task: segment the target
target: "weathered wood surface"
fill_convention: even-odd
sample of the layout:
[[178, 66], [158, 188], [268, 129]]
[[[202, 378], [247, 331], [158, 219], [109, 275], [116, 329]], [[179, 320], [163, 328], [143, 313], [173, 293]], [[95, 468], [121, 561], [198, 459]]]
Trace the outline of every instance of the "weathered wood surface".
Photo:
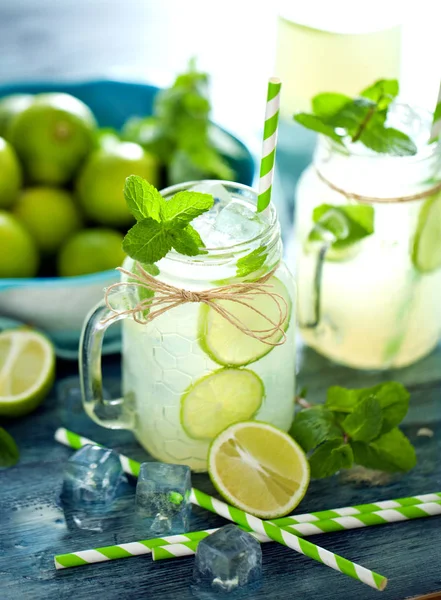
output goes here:
[[[0, 472], [0, 599], [5, 600], [60, 600], [71, 598], [86, 600], [99, 596], [109, 600], [123, 600], [138, 597], [161, 600], [194, 598], [190, 585], [193, 558], [154, 563], [149, 556], [133, 558], [58, 572], [53, 569], [53, 554], [136, 540], [138, 536], [128, 516], [103, 533], [69, 531], [57, 502], [64, 463], [71, 451], [53, 441], [55, 428], [64, 425], [140, 460], [147, 457], [130, 433], [105, 430], [88, 421], [79, 404], [59, 405], [54, 391], [42, 407], [28, 418], [9, 424], [8, 428], [20, 444], [21, 460], [15, 468]], [[336, 366], [310, 350], [299, 348], [299, 384], [308, 386], [311, 401], [322, 400], [326, 389], [331, 384], [363, 386], [391, 378], [401, 381], [411, 388], [412, 402], [405, 429], [417, 447], [419, 462], [417, 468], [408, 475], [390, 480], [387, 485], [367, 486], [340, 477], [312, 483], [298, 511], [303, 512], [441, 490], [440, 435], [441, 380], [441, 349], [411, 368], [390, 373], [363, 373]], [[441, 590], [441, 517], [314, 537], [316, 542], [389, 577], [389, 586], [382, 596], [385, 600], [399, 600]], [[264, 577], [262, 588], [243, 598], [285, 600], [293, 598], [317, 600], [342, 598], [364, 600], [377, 597], [376, 592], [365, 586], [276, 544], [263, 545]], [[192, 530], [224, 524], [223, 519], [196, 508], [193, 513]], [[106, 376], [114, 378], [119, 376], [119, 358], [106, 359]], [[213, 489], [206, 475], [195, 475], [193, 485], [211, 493]], [[59, 379], [76, 374], [76, 366], [61, 363], [59, 367]], [[417, 436], [417, 431], [424, 426], [434, 430], [433, 438]]]

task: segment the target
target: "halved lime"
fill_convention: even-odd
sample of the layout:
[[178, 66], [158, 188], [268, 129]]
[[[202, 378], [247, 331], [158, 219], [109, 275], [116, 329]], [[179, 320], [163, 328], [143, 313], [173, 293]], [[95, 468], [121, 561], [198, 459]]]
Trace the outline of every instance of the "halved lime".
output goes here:
[[288, 434], [267, 423], [252, 421], [235, 423], [219, 434], [210, 447], [208, 459], [208, 469], [211, 480], [218, 491], [230, 504], [258, 517], [268, 519], [281, 517], [292, 511], [301, 501], [308, 487], [310, 478], [309, 465], [303, 450]]
[[264, 387], [260, 378], [251, 370], [226, 368], [217, 371], [196, 381], [187, 391], [181, 399], [181, 423], [186, 433], [192, 438], [209, 440], [214, 438], [218, 433], [230, 425], [237, 422], [251, 419], [260, 407], [264, 396]]
[[[202, 349], [217, 363], [227, 366], [243, 366], [258, 360], [272, 350], [275, 346], [267, 344], [244, 333], [208, 305], [202, 305], [200, 309], [199, 326], [199, 336]], [[276, 302], [268, 295], [250, 295], [248, 302], [255, 310], [230, 300], [217, 300], [218, 304], [226, 309], [247, 328], [253, 330], [267, 330], [272, 326], [268, 319], [277, 324], [280, 314]], [[282, 308], [287, 307], [287, 316], [282, 326], [285, 331], [288, 327], [291, 313], [291, 301], [288, 291], [283, 283], [277, 277], [272, 277], [267, 283], [269, 292], [279, 296], [278, 300]], [[282, 333], [278, 332], [267, 340], [273, 343], [278, 342], [282, 337]], [[267, 317], [267, 319], [258, 314], [255, 309]]]
[[19, 330], [6, 331], [0, 334], [0, 415], [12, 417], [20, 416], [28, 413], [35, 409], [44, 399], [52, 386], [55, 374], [55, 356], [53, 347], [49, 340], [41, 334], [33, 331], [23, 329]]
[[441, 194], [437, 194], [427, 199], [423, 205], [420, 212], [412, 250], [412, 261], [414, 265], [419, 271], [424, 273], [433, 271], [441, 267]]

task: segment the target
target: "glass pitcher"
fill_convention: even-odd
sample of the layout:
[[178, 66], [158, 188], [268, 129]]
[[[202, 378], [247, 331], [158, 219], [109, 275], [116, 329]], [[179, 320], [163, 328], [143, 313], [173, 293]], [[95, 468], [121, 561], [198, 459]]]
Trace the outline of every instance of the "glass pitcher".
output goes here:
[[[191, 257], [171, 252], [158, 263], [157, 280], [192, 292], [217, 289], [244, 280], [237, 278], [237, 260], [246, 256], [254, 249], [265, 246], [267, 260], [256, 276], [260, 278], [272, 273], [266, 284], [288, 307], [283, 325], [285, 340], [278, 340], [276, 345], [270, 345], [247, 335], [220, 317], [214, 310], [201, 302], [190, 302], [176, 306], [147, 324], [138, 323], [126, 310], [134, 307], [139, 300], [137, 288], [129, 285], [109, 296], [111, 309], [103, 302], [92, 311], [84, 327], [80, 351], [80, 367], [85, 409], [91, 418], [104, 427], [130, 429], [153, 457], [164, 462], [188, 464], [194, 471], [205, 471], [207, 467], [207, 453], [211, 441], [222, 429], [237, 421], [253, 419], [269, 422], [287, 431], [293, 419], [295, 388], [295, 290], [293, 278], [282, 261], [282, 247], [276, 211], [272, 206], [265, 227], [256, 238], [230, 247], [206, 249], [206, 254]], [[101, 345], [107, 326], [122, 319], [123, 397], [109, 402], [103, 399], [101, 373]], [[232, 199], [237, 198], [254, 208], [257, 200], [256, 192], [247, 186], [222, 182]], [[227, 300], [222, 306], [228, 306], [235, 315], [249, 324], [250, 312]], [[194, 182], [171, 187], [161, 192], [165, 199], [192, 187]], [[275, 309], [264, 300], [254, 300], [262, 312], [271, 316]], [[137, 267], [130, 258], [124, 262], [125, 271], [136, 273]], [[128, 282], [128, 274], [123, 274], [122, 281]], [[122, 310], [117, 314], [113, 311], [119, 306]]]
[[[409, 365], [429, 353], [441, 338], [441, 204], [439, 176], [441, 164], [441, 153], [439, 144], [421, 144], [415, 156], [398, 157], [372, 153], [363, 148], [348, 150], [326, 138], [319, 140], [313, 162], [298, 182], [296, 204], [296, 229], [298, 300], [298, 317], [301, 335], [307, 344], [326, 356], [342, 364], [363, 369], [383, 369]], [[373, 207], [373, 233], [340, 251], [332, 248], [332, 240], [311, 243], [310, 233], [315, 228], [313, 209], [324, 204], [338, 207], [363, 205]], [[419, 128], [427, 125], [426, 115], [419, 115], [403, 105], [397, 109], [399, 117], [418, 138]]]

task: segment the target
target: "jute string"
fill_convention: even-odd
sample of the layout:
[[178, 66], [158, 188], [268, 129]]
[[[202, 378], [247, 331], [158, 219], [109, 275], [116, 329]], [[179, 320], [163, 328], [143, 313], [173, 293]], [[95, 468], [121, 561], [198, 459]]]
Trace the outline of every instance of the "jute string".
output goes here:
[[[105, 290], [105, 301], [107, 308], [114, 314], [103, 320], [103, 324], [113, 320], [117, 317], [129, 316], [138, 323], [145, 325], [170, 310], [186, 303], [203, 303], [215, 311], [243, 333], [270, 346], [282, 345], [287, 338], [283, 327], [288, 316], [289, 308], [285, 299], [279, 294], [274, 291], [274, 287], [267, 283], [276, 271], [277, 266], [258, 280], [251, 282], [234, 283], [223, 286], [201, 291], [191, 291], [176, 287], [161, 281], [147, 273], [139, 263], [136, 263], [138, 275], [123, 268], [117, 269], [128, 277], [131, 281], [114, 283]], [[133, 286], [146, 289], [153, 293], [152, 297], [142, 299], [133, 307], [123, 310], [119, 310], [111, 306], [110, 297], [114, 290], [119, 290], [127, 286]], [[229, 309], [226, 301], [246, 307], [261, 317], [268, 326], [263, 329], [254, 329], [249, 327]], [[251, 300], [264, 295], [275, 304], [277, 316], [274, 320], [253, 305]]]
[[440, 191], [441, 191], [441, 181], [424, 191], [416, 194], [404, 196], [385, 198], [361, 195], [347, 191], [337, 186], [330, 181], [315, 167], [315, 170], [318, 176], [328, 187], [349, 199], [362, 203], [372, 204], [373, 203], [400, 203], [418, 200], [426, 198]]

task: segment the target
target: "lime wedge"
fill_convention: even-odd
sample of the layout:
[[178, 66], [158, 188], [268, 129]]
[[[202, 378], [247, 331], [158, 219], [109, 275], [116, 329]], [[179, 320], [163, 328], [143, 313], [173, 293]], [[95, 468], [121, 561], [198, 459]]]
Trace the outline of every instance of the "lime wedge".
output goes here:
[[250, 370], [225, 368], [217, 371], [200, 379], [188, 389], [181, 400], [181, 423], [188, 436], [197, 439], [211, 440], [221, 431], [230, 425], [237, 422], [251, 419], [260, 407], [264, 396], [264, 387], [260, 378]]
[[55, 356], [53, 347], [49, 340], [41, 334], [30, 330], [14, 330], [0, 333], [0, 415], [17, 417], [29, 413], [37, 407], [45, 397], [53, 384], [55, 372]]
[[441, 267], [441, 194], [436, 194], [426, 200], [421, 209], [419, 216], [416, 232], [414, 239], [412, 253], [412, 261], [414, 265], [419, 271], [424, 273], [433, 271]]
[[218, 491], [229, 503], [253, 515], [267, 519], [278, 518], [291, 512], [301, 501], [307, 489], [310, 479], [309, 464], [303, 451], [288, 434], [267, 423], [252, 421], [236, 423], [220, 433], [210, 446], [208, 461], [208, 469], [211, 480]]
[[[275, 347], [264, 343], [242, 332], [234, 325], [210, 307], [203, 304], [200, 309], [199, 326], [199, 335], [201, 348], [216, 362], [225, 366], [243, 366], [258, 360], [269, 352]], [[249, 329], [258, 330], [264, 330], [271, 327], [270, 323], [256, 312], [248, 307], [229, 300], [217, 300], [218, 304], [228, 310], [232, 315]], [[257, 295], [252, 298], [250, 294], [249, 304], [274, 322], [279, 321], [279, 311], [275, 302], [269, 297], [265, 295]], [[282, 327], [286, 330], [289, 324], [291, 309], [291, 301], [287, 289], [279, 279], [272, 277], [268, 282], [268, 291], [279, 295], [286, 303], [288, 307], [288, 315]], [[282, 334], [278, 332], [268, 340], [275, 343], [281, 339]]]

